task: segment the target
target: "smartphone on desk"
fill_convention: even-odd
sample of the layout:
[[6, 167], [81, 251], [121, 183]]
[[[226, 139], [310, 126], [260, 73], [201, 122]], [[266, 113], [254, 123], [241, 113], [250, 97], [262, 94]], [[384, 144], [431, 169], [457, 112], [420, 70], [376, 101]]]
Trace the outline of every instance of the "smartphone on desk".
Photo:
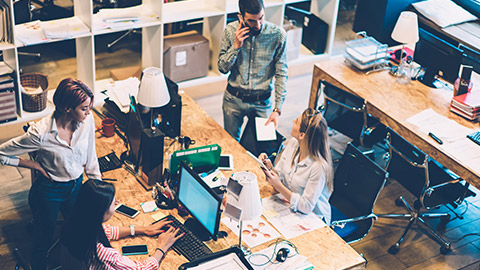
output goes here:
[[119, 205], [115, 207], [115, 211], [119, 213], [127, 216], [131, 218], [132, 218], [136, 217], [139, 213], [139, 211], [130, 207], [127, 206], [123, 204], [119, 204]]
[[130, 245], [128, 246], [122, 246], [122, 255], [126, 256], [133, 255], [137, 255], [148, 254], [148, 249], [147, 245]]

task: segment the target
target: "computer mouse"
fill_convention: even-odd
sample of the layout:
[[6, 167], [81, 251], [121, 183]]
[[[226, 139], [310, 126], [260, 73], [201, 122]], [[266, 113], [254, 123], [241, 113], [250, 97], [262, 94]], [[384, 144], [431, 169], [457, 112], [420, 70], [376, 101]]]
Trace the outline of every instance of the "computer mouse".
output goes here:
[[276, 255], [276, 261], [280, 262], [284, 262], [287, 258], [289, 253], [289, 249], [287, 248], [283, 248], [279, 249]]

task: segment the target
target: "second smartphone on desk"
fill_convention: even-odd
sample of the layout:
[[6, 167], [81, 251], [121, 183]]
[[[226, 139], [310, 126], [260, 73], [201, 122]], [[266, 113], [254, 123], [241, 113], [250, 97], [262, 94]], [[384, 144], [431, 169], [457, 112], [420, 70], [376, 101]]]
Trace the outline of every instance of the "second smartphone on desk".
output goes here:
[[120, 204], [115, 207], [115, 211], [122, 214], [127, 216], [131, 218], [132, 218], [136, 217], [139, 213], [139, 211], [130, 207], [127, 206], [123, 204]]

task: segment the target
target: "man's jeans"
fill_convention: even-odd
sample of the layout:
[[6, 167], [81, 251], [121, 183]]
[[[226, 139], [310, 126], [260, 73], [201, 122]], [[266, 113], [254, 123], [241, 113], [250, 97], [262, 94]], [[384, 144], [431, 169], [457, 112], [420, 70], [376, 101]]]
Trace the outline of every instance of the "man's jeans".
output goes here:
[[245, 116], [248, 116], [250, 118], [259, 117], [268, 118], [272, 107], [270, 98], [266, 100], [262, 101], [250, 102], [244, 102], [239, 98], [234, 96], [227, 91], [225, 91], [222, 105], [223, 113], [224, 128], [232, 137], [238, 141], [240, 140], [241, 129]]

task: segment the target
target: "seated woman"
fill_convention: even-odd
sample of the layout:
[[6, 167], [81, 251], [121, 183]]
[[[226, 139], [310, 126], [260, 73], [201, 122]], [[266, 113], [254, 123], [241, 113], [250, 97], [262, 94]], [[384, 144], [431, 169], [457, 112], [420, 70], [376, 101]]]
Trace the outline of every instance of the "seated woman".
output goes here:
[[333, 171], [331, 155], [329, 145], [327, 122], [318, 111], [308, 108], [297, 118], [293, 122], [293, 126], [291, 132], [292, 138], [284, 142], [284, 148], [277, 158], [275, 168], [265, 153], [260, 154], [259, 159], [263, 161], [266, 166], [269, 170], [264, 170], [267, 182], [269, 183], [289, 201], [291, 209], [305, 214], [314, 213], [321, 218], [329, 225], [331, 217], [331, 211], [329, 199], [333, 191]]
[[[88, 180], [82, 185], [75, 205], [72, 214], [63, 227], [61, 235], [61, 242], [68, 250], [73, 257], [79, 261], [82, 269], [142, 269], [147, 270], [154, 269], [158, 269], [160, 261], [167, 251], [177, 239], [184, 235], [177, 235], [179, 230], [172, 227], [165, 231], [161, 228], [165, 226], [171, 221], [162, 221], [148, 226], [124, 227], [117, 227], [103, 224], [113, 216], [115, 207], [115, 187], [110, 183], [97, 180]], [[152, 236], [160, 234], [158, 238], [157, 246], [153, 254], [147, 259], [143, 261], [134, 261], [127, 257], [121, 255], [118, 251], [111, 247], [109, 240], [118, 240], [119, 238], [141, 234]]]

